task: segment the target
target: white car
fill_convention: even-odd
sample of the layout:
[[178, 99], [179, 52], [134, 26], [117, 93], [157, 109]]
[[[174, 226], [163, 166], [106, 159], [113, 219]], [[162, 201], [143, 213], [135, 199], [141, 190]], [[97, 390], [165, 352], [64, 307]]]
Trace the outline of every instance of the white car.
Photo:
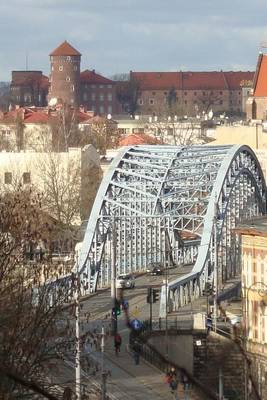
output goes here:
[[116, 288], [132, 288], [132, 290], [135, 286], [135, 279], [133, 275], [127, 274], [129, 275], [119, 275], [116, 280]]

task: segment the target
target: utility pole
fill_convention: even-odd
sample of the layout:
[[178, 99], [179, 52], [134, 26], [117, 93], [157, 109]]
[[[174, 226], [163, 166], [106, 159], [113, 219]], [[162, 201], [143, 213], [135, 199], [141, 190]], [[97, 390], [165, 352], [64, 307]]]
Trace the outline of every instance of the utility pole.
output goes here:
[[76, 278], [75, 299], [75, 342], [76, 346], [75, 353], [75, 386], [76, 400], [81, 400], [81, 370], [80, 355], [81, 351], [80, 346], [80, 326], [79, 322], [80, 316], [79, 292], [79, 283], [78, 262], [78, 258], [77, 256], [76, 264], [77, 268], [76, 273]]
[[101, 400], [106, 400], [106, 381], [107, 375], [105, 370], [104, 369], [104, 352], [105, 340], [105, 336], [104, 327], [102, 327], [101, 336], [101, 367], [102, 383]]
[[[116, 282], [117, 275], [116, 260], [116, 248], [117, 244], [116, 235], [116, 223], [115, 216], [113, 216], [112, 219], [111, 236], [112, 234], [112, 245], [111, 276], [111, 297], [112, 309], [115, 310], [116, 308], [117, 303]], [[116, 312], [114, 313], [111, 312], [112, 324], [112, 334], [115, 336], [117, 332], [117, 317]]]
[[217, 208], [217, 197], [215, 193], [215, 204], [213, 229], [214, 231], [214, 308], [213, 312], [214, 318], [214, 332], [218, 331], [217, 330], [217, 302], [218, 288], [218, 284], [217, 257]]

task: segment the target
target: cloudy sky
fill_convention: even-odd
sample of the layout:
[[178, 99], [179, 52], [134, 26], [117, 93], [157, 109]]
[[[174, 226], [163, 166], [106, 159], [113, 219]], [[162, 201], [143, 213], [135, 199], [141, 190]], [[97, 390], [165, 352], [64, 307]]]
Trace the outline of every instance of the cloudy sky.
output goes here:
[[49, 53], [63, 41], [67, 40], [82, 53], [82, 68], [95, 69], [107, 76], [131, 70], [139, 71], [214, 70], [254, 70], [261, 41], [267, 41], [266, 0], [115, 0], [0, 0], [0, 81], [10, 81], [11, 70], [25, 69], [27, 52], [28, 56], [29, 69], [37, 69], [49, 74]]

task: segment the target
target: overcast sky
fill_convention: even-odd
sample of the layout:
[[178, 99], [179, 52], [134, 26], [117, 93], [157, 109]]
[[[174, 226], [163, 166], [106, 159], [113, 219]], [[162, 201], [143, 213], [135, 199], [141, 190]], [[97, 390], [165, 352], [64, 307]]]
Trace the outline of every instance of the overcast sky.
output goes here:
[[45, 74], [49, 74], [49, 53], [63, 41], [67, 40], [82, 53], [82, 69], [95, 69], [108, 77], [116, 73], [133, 71], [221, 70], [255, 70], [260, 42], [267, 41], [267, 21], [266, 0], [115, 0], [0, 0], [0, 81], [10, 81], [12, 70], [25, 69], [26, 52], [28, 56], [29, 69], [42, 70]]

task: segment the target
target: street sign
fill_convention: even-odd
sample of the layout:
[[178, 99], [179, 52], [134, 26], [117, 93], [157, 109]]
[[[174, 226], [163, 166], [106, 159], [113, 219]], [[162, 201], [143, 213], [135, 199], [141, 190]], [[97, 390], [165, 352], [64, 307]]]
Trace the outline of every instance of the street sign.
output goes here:
[[131, 321], [130, 324], [132, 328], [133, 329], [137, 331], [141, 329], [143, 325], [141, 321], [137, 319], [135, 319]]

